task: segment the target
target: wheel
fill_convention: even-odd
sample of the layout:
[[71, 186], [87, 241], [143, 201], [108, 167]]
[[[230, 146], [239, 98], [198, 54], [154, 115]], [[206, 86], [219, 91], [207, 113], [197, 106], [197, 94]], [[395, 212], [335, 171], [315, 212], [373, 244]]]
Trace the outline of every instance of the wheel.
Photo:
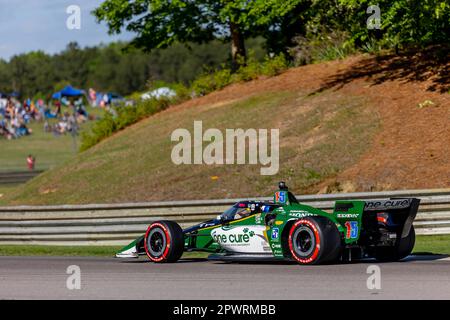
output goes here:
[[400, 239], [396, 246], [388, 247], [377, 247], [375, 251], [375, 257], [378, 261], [385, 262], [389, 262], [401, 260], [411, 254], [415, 244], [415, 231], [412, 225], [410, 231], [407, 237]]
[[184, 250], [184, 238], [182, 229], [176, 222], [170, 221], [158, 221], [151, 224], [148, 228], [144, 238], [144, 243], [145, 251], [150, 260], [157, 263], [166, 263], [175, 262], [181, 258]]
[[330, 220], [324, 217], [316, 216], [318, 217], [307, 217], [299, 220], [294, 223], [289, 231], [288, 246], [290, 253], [295, 260], [301, 264], [317, 264], [337, 261], [340, 255], [342, 246], [340, 234], [335, 224]]

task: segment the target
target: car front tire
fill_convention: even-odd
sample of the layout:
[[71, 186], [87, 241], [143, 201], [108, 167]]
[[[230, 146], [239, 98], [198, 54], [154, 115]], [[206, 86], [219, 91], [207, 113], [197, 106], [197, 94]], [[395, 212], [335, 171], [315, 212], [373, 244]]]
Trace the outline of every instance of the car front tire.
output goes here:
[[184, 238], [182, 229], [176, 222], [170, 221], [156, 221], [149, 226], [144, 238], [144, 245], [146, 254], [152, 262], [159, 263], [170, 263], [178, 261], [182, 256], [184, 249]]

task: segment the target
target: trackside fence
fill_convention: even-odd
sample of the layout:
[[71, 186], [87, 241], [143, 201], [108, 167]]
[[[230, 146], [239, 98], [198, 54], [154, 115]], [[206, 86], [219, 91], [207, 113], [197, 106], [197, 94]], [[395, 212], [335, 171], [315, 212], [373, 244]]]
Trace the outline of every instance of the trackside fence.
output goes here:
[[[0, 207], [0, 245], [15, 244], [65, 245], [122, 245], [144, 233], [149, 223], [156, 220], [175, 220], [183, 227], [215, 217], [231, 205], [241, 199], [223, 199], [221, 200], [184, 201], [116, 204], [68, 205], [58, 206], [36, 206]], [[396, 197], [415, 197], [421, 199], [419, 212], [414, 223], [417, 234], [426, 235], [433, 235], [450, 234], [450, 189], [437, 189], [433, 190], [419, 190], [358, 193], [311, 195], [302, 195], [297, 197], [300, 202], [328, 211], [332, 211], [335, 200], [352, 199], [378, 199]], [[260, 200], [266, 200], [270, 198], [256, 198]]]

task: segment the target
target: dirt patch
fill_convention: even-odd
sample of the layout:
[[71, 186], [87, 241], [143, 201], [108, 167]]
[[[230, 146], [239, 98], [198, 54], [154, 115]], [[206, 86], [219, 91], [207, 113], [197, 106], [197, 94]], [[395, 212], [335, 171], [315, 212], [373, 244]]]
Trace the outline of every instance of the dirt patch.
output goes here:
[[[341, 185], [350, 181], [355, 185], [354, 189], [360, 191], [395, 189], [444, 188], [450, 186], [450, 96], [448, 92], [450, 81], [448, 75], [449, 65], [449, 54], [445, 60], [423, 60], [434, 56], [429, 52], [414, 55], [410, 53], [402, 57], [390, 56], [379, 58], [363, 59], [355, 63], [346, 71], [326, 79], [325, 84], [320, 90], [337, 90], [345, 94], [353, 94], [364, 95], [369, 98], [382, 120], [382, 128], [371, 147], [357, 164], [340, 173], [337, 177], [319, 184], [323, 191], [325, 186]], [[432, 104], [423, 103], [430, 100]]]

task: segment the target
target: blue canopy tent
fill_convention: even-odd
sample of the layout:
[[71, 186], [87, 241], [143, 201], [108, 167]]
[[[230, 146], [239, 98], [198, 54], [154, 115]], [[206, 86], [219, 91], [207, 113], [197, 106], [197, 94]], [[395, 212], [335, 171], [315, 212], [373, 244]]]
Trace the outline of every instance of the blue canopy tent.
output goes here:
[[62, 98], [61, 93], [62, 92], [56, 92], [58, 93], [54, 93], [52, 96], [52, 99], [58, 100]]
[[9, 94], [0, 92], [0, 98], [7, 98], [12, 97], [16, 98], [20, 97], [20, 93], [16, 92], [11, 93]]
[[60, 91], [53, 94], [52, 97], [54, 99], [60, 99], [63, 97], [77, 97], [84, 96], [85, 93], [84, 90], [80, 90], [72, 87], [72, 86], [69, 85]]

